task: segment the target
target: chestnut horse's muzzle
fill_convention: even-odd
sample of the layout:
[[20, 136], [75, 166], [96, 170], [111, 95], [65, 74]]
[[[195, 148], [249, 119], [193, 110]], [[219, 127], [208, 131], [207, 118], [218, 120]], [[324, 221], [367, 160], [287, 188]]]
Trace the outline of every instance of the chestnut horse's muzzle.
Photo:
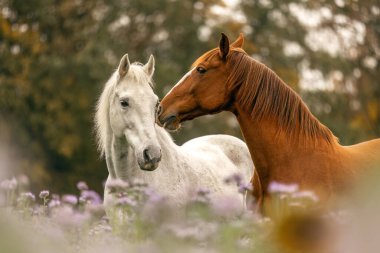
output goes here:
[[157, 120], [159, 124], [160, 125], [169, 130], [176, 130], [179, 126], [179, 119], [177, 115], [175, 114], [170, 114], [167, 116], [163, 116], [162, 112], [162, 108], [160, 105], [160, 107], [157, 114]]

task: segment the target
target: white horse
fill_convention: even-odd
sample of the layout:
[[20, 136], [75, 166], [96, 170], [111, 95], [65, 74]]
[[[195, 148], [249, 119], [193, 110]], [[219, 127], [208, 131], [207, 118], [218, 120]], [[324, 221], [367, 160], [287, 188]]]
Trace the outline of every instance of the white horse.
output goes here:
[[245, 181], [249, 182], [252, 175], [253, 166], [249, 152], [244, 142], [237, 138], [226, 135], [211, 135], [193, 139], [180, 146], [176, 145], [164, 128], [155, 124], [156, 112], [159, 100], [152, 90], [152, 76], [154, 72], [154, 59], [151, 55], [146, 65], [136, 63], [130, 64], [127, 54], [122, 57], [118, 68], [107, 82], [98, 102], [96, 117], [96, 126], [100, 151], [105, 155], [109, 174], [106, 184], [104, 199], [105, 207], [113, 204], [112, 196], [106, 185], [113, 179], [131, 180], [137, 177], [160, 193], [168, 198], [169, 203], [181, 206], [185, 204], [196, 190], [205, 188], [209, 190], [211, 199], [218, 196], [236, 196], [244, 208], [244, 196], [238, 193], [236, 185], [226, 185], [224, 179], [234, 173], [240, 173]]

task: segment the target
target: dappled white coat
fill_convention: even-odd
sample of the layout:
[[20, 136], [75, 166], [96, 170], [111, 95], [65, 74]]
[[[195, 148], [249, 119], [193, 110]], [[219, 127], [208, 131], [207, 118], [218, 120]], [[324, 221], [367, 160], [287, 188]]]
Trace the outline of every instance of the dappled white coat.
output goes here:
[[[138, 178], [156, 190], [160, 194], [167, 196], [169, 201], [176, 205], [182, 205], [195, 195], [197, 190], [202, 189], [209, 189], [211, 200], [215, 200], [226, 196], [239, 198], [243, 208], [244, 200], [243, 195], [238, 193], [237, 185], [233, 184], [225, 184], [224, 179], [234, 173], [240, 173], [244, 181], [248, 183], [251, 177], [253, 166], [245, 143], [237, 138], [226, 135], [210, 135], [193, 139], [178, 147], [172, 140], [168, 133], [162, 127], [155, 125], [158, 139], [162, 149], [162, 157], [160, 162], [158, 168], [153, 171], [144, 171], [139, 168], [131, 147], [129, 147], [128, 155], [124, 162], [118, 163], [126, 165], [116, 170], [117, 177], [125, 180], [129, 179]], [[107, 188], [106, 182], [105, 197], [105, 204], [112, 204]], [[111, 179], [109, 175], [107, 182]]]
[[[105, 154], [109, 175], [106, 183], [104, 199], [105, 206], [112, 205], [114, 201], [113, 197], [107, 188], [107, 184], [114, 178], [119, 178], [125, 180], [139, 179], [146, 183], [160, 194], [166, 196], [171, 204], [181, 206], [194, 196], [199, 189], [209, 189], [212, 202], [222, 197], [236, 198], [243, 208], [245, 204], [244, 196], [239, 193], [236, 184], [227, 185], [223, 179], [235, 173], [241, 174], [243, 181], [248, 183], [253, 173], [253, 164], [246, 144], [238, 138], [226, 135], [211, 135], [193, 139], [180, 146], [175, 144], [165, 129], [155, 124], [155, 105], [157, 98], [150, 85], [154, 67], [154, 59], [152, 55], [147, 65], [130, 64], [126, 54], [121, 61], [119, 68], [106, 84], [103, 92], [99, 100], [96, 117], [96, 122], [100, 149]], [[142, 145], [146, 145], [148, 142], [157, 145], [161, 148], [161, 160], [157, 168], [153, 171], [145, 171], [141, 169], [137, 160]], [[112, 108], [118, 106], [118, 100], [113, 96], [130, 96], [131, 105], [128, 112]], [[123, 129], [120, 121], [113, 122], [113, 117], [118, 117], [117, 112], [129, 114], [122, 119], [129, 127]], [[138, 106], [139, 110], [133, 111], [133, 106]]]

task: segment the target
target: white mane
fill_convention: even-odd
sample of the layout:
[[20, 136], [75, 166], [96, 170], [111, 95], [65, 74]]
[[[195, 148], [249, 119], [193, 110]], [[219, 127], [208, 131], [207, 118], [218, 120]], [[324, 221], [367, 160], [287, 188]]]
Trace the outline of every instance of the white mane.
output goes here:
[[105, 84], [103, 91], [97, 103], [95, 118], [95, 128], [97, 139], [97, 143], [98, 149], [103, 157], [106, 148], [107, 142], [107, 137], [111, 136], [111, 132], [109, 116], [109, 111], [110, 99], [111, 95], [115, 88], [118, 83], [123, 80], [130, 79], [134, 80], [138, 83], [144, 83], [148, 82], [153, 87], [153, 82], [151, 78], [145, 73], [140, 63], [134, 62], [136, 63], [131, 64], [127, 74], [122, 80], [119, 79], [118, 71], [116, 70]]

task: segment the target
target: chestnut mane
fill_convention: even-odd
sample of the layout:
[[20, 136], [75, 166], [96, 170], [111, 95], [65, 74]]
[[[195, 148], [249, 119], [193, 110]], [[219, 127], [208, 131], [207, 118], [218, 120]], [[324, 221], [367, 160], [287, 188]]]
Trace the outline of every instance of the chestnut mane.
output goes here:
[[[337, 142], [337, 139], [328, 128], [319, 122], [318, 120], [310, 111], [299, 95], [294, 91], [269, 68], [263, 64], [253, 59], [240, 48], [231, 47], [226, 60], [231, 70], [227, 82], [230, 93], [235, 92], [236, 99], [245, 110], [250, 113], [251, 118], [255, 120], [260, 120], [265, 117], [274, 119], [282, 130], [293, 137], [298, 138], [300, 134], [308, 140], [317, 140], [321, 138], [329, 143]], [[196, 66], [200, 63], [208, 60], [215, 56], [219, 53], [219, 49], [216, 48], [206, 53], [194, 62], [192, 66]]]

